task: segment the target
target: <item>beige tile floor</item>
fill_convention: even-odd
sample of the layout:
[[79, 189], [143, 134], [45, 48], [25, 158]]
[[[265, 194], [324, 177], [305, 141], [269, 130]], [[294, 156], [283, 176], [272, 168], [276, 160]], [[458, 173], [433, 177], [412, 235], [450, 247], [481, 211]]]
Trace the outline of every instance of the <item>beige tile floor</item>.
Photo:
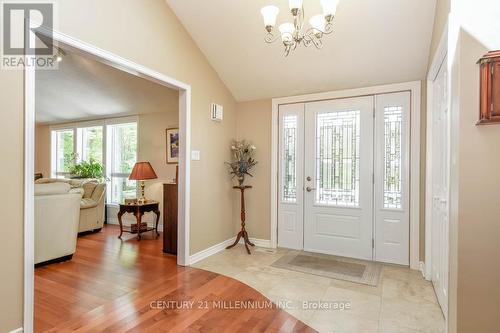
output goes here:
[[[320, 332], [332, 332], [347, 333], [356, 332], [369, 333], [373, 332], [388, 333], [404, 332], [423, 333], [445, 332], [443, 315], [437, 302], [431, 283], [423, 279], [420, 272], [397, 266], [384, 264], [378, 286], [374, 287], [272, 267], [272, 263], [289, 251], [281, 248], [272, 253], [262, 249], [255, 249], [248, 256], [241, 245], [232, 249], [223, 251], [195, 264], [195, 267], [219, 273], [236, 279], [254, 288], [278, 304], [288, 312]], [[319, 309], [313, 310], [305, 309], [302, 305], [302, 301], [314, 302], [308, 304], [321, 304], [334, 305], [342, 302], [350, 304], [350, 308], [342, 310], [334, 309], [323, 310]]]

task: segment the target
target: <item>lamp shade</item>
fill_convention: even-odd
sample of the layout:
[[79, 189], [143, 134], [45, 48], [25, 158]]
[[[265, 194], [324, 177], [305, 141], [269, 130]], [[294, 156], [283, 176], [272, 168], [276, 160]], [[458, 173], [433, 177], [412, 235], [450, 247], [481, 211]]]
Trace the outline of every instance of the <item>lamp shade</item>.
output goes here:
[[301, 9], [303, 4], [303, 0], [289, 0], [289, 4], [290, 10], [299, 9], [299, 10]]
[[281, 33], [282, 40], [284, 43], [288, 43], [292, 42], [293, 38], [293, 35], [295, 28], [294, 24], [290, 23], [284, 23], [279, 26], [279, 29]]
[[154, 170], [150, 164], [149, 162], [137, 162], [134, 167], [129, 177], [129, 180], [145, 180], [156, 179], [158, 178]]
[[311, 16], [310, 22], [309, 20], [311, 26], [314, 30], [315, 33], [320, 33], [325, 31], [326, 21], [324, 16], [322, 15], [316, 15], [312, 17]]
[[321, 0], [321, 4], [323, 9], [323, 13], [325, 17], [326, 16], [330, 15], [335, 16], [339, 0]]
[[277, 16], [279, 13], [279, 8], [275, 6], [271, 5], [269, 6], [264, 7], [261, 9], [261, 13], [263, 17], [265, 26], [269, 26], [274, 27], [276, 23]]

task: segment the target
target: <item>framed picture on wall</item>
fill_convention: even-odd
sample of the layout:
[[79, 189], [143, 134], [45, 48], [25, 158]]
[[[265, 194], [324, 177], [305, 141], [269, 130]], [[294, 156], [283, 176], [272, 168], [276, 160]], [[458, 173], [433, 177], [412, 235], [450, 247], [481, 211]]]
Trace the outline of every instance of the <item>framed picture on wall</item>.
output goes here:
[[166, 130], [166, 150], [167, 158], [166, 160], [167, 164], [177, 164], [179, 160], [179, 129], [177, 128], [170, 128]]

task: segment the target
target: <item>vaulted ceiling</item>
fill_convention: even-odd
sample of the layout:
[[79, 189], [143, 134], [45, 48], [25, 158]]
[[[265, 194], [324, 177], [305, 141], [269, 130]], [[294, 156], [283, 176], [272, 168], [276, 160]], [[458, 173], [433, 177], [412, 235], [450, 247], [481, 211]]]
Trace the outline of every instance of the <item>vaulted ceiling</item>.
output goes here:
[[[260, 7], [271, 4], [281, 7], [277, 25], [292, 20], [288, 10], [288, 0], [166, 0], [237, 100], [241, 101], [392, 83], [423, 79], [426, 72], [434, 18], [435, 0], [341, 0], [334, 23], [334, 32], [324, 38], [324, 48], [320, 50], [300, 47], [287, 58], [283, 57], [283, 46], [279, 43], [269, 45], [264, 42], [265, 31], [260, 13]], [[321, 12], [320, 0], [304, 0], [306, 19]]]

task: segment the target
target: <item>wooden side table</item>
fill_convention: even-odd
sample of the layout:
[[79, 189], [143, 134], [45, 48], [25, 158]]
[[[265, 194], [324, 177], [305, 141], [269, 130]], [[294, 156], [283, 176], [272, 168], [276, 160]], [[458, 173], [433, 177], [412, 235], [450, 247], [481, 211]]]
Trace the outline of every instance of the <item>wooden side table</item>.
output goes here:
[[[120, 204], [120, 208], [118, 214], [118, 219], [120, 227], [120, 235], [117, 237], [121, 239], [123, 232], [126, 232], [134, 234], [137, 233], [137, 240], [141, 241], [141, 233], [150, 231], [154, 231], [157, 238], [159, 235], [158, 228], [158, 224], [160, 216], [159, 206], [159, 202], [155, 201], [148, 201], [143, 204], [139, 203], [124, 204]], [[122, 217], [125, 213], [129, 213], [133, 214], [136, 218], [137, 224], [137, 228], [136, 230], [124, 228], [122, 221]], [[155, 227], [151, 227], [141, 228], [142, 216], [148, 212], [152, 212], [156, 214], [156, 222]]]

